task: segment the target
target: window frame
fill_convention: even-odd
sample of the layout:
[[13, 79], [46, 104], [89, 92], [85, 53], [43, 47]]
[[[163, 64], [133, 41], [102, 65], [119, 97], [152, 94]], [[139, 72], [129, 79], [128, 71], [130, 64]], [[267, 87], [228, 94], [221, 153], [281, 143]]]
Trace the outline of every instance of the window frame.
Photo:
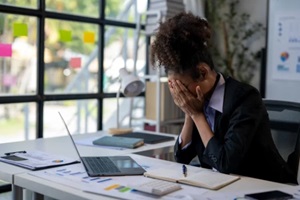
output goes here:
[[[0, 96], [0, 104], [17, 103], [29, 103], [36, 102], [36, 138], [43, 138], [44, 126], [43, 127], [44, 117], [44, 102], [66, 100], [97, 100], [98, 104], [97, 113], [97, 130], [102, 130], [103, 112], [102, 105], [103, 107], [103, 100], [107, 98], [116, 98], [116, 93], [107, 93], [103, 92], [104, 65], [104, 45], [105, 25], [136, 29], [136, 24], [122, 21], [118, 21], [107, 19], [105, 19], [105, 4], [106, 0], [99, 0], [99, 17], [96, 18], [55, 12], [46, 10], [45, 0], [38, 0], [38, 9], [11, 6], [2, 4], [0, 7], [0, 12], [7, 14], [17, 14], [36, 17], [38, 26], [37, 29], [38, 37], [37, 45], [37, 87], [36, 94], [30, 95], [10, 95]], [[98, 58], [99, 62], [98, 79], [98, 92], [94, 93], [66, 94], [45, 94], [44, 89], [44, 81], [45, 65], [44, 61], [45, 35], [44, 36], [45, 19], [54, 19], [78, 22], [91, 23], [96, 25], [99, 27], [98, 38]], [[146, 56], [146, 66], [145, 73], [148, 74], [148, 56]], [[146, 35], [146, 45], [150, 45], [150, 38]], [[148, 55], [149, 51], [146, 47], [146, 55]], [[141, 26], [142, 31], [145, 28], [143, 24]], [[144, 92], [138, 96], [145, 96]], [[121, 93], [121, 98], [124, 97]]]

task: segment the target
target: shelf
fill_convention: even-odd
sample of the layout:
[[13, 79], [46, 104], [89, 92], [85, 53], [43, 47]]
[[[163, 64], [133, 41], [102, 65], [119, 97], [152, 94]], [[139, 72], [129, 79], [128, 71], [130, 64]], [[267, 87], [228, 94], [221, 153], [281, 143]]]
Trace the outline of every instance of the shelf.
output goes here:
[[[145, 79], [149, 79], [149, 80], [154, 82], [157, 81], [158, 77], [157, 75], [145, 75], [139, 78]], [[168, 78], [164, 76], [160, 76], [159, 79], [160, 82], [167, 82], [168, 80]]]

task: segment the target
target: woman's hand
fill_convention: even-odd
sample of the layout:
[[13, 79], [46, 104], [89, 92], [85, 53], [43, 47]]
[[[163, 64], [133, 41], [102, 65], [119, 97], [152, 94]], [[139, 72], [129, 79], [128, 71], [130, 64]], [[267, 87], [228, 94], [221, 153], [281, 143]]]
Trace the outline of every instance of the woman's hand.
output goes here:
[[169, 88], [174, 101], [177, 106], [186, 114], [192, 117], [192, 119], [195, 115], [202, 114], [203, 110], [204, 100], [204, 96], [199, 85], [196, 88], [196, 92], [197, 96], [196, 97], [178, 80], [169, 80]]

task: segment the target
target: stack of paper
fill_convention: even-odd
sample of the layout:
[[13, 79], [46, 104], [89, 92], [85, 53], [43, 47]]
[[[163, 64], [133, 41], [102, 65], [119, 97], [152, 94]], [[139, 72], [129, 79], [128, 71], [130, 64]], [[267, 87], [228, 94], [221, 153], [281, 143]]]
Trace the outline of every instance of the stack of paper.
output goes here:
[[162, 21], [162, 22], [172, 17], [181, 12], [185, 11], [185, 7], [183, 3], [183, 0], [149, 0], [149, 7], [147, 12], [146, 19], [145, 34], [147, 35], [151, 35], [156, 32], [156, 31], [159, 26], [159, 22]]

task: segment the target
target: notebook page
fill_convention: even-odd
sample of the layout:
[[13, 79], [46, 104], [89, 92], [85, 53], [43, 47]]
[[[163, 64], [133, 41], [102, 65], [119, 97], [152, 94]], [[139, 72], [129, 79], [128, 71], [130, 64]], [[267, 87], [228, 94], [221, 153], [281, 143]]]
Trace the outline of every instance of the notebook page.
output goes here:
[[235, 176], [233, 176], [217, 172], [209, 171], [200, 171], [194, 174], [190, 175], [183, 179], [180, 179], [180, 182], [197, 186], [204, 187], [212, 189], [217, 189], [230, 183], [234, 181], [239, 179], [239, 177]]

